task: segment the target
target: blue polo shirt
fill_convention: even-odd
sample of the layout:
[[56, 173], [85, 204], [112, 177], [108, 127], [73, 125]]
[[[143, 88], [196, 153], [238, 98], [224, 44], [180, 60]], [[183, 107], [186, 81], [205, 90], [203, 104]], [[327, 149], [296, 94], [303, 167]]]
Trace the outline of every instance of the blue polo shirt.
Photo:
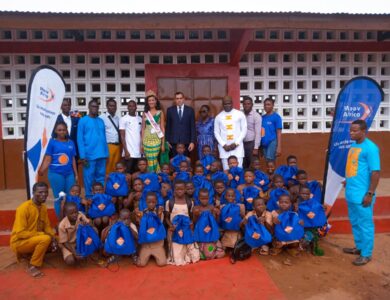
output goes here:
[[366, 138], [361, 144], [355, 143], [352, 144], [348, 154], [346, 168], [346, 188], [345, 193], [347, 201], [353, 203], [362, 203], [364, 197], [369, 189], [372, 171], [380, 171], [380, 158], [379, 149], [372, 141]]
[[51, 163], [49, 166], [50, 171], [64, 175], [68, 175], [73, 173], [73, 169], [72, 165], [73, 159], [76, 155], [76, 152], [74, 142], [70, 139], [66, 141], [59, 141], [55, 139], [50, 139], [48, 146], [46, 150], [46, 154], [52, 158]]
[[273, 112], [273, 113], [269, 115], [267, 114], [262, 116], [261, 142], [261, 146], [267, 147], [273, 140], [277, 139], [277, 131], [278, 129], [282, 130], [282, 120], [280, 116], [280, 115], [275, 112]]

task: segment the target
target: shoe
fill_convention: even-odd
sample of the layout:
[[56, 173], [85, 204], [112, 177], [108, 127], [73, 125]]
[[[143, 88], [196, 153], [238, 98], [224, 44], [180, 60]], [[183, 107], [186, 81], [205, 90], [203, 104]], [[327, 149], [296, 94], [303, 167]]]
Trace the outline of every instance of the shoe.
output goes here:
[[355, 266], [362, 266], [366, 264], [371, 261], [371, 257], [366, 257], [360, 256], [352, 262]]
[[359, 249], [355, 248], [343, 248], [343, 252], [347, 254], [358, 255], [360, 255], [361, 251]]

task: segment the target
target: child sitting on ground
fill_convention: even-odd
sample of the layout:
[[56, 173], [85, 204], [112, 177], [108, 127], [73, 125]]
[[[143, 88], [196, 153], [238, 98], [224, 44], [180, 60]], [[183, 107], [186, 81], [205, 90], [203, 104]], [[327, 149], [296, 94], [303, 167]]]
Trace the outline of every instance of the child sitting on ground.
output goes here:
[[291, 200], [290, 195], [282, 194], [279, 198], [278, 202], [280, 208], [271, 212], [273, 226], [274, 238], [271, 249], [270, 254], [275, 255], [279, 254], [285, 248], [291, 256], [299, 256], [299, 242], [302, 237], [304, 233], [303, 226], [303, 220], [299, 219], [299, 215], [291, 210], [292, 203]]
[[195, 247], [193, 234], [192, 230], [193, 226], [191, 219], [191, 212], [193, 205], [192, 201], [185, 195], [185, 182], [183, 181], [177, 180], [174, 185], [174, 194], [173, 198], [166, 202], [165, 211], [165, 219], [169, 228], [168, 237], [167, 236], [169, 250], [168, 257], [168, 263], [179, 266], [197, 262], [200, 258], [199, 250]]
[[76, 203], [78, 210], [79, 211], [85, 214], [90, 202], [80, 197], [81, 193], [81, 189], [80, 185], [76, 184], [75, 184], [69, 189], [69, 194], [64, 197], [64, 201], [61, 202], [61, 208], [60, 219], [61, 219], [65, 216], [64, 211], [64, 205], [68, 202], [72, 202]]
[[253, 168], [255, 176], [255, 182], [254, 180], [255, 185], [259, 186], [262, 190], [262, 191], [266, 192], [268, 190], [270, 181], [269, 176], [261, 170], [260, 159], [257, 157], [253, 157], [251, 163], [251, 168]]
[[270, 181], [272, 181], [275, 173], [275, 165], [274, 161], [267, 161], [266, 164], [266, 173], [268, 176]]
[[244, 173], [244, 177], [245, 183], [238, 186], [237, 190], [242, 194], [243, 200], [245, 207], [246, 212], [250, 211], [254, 208], [252, 204], [254, 199], [260, 196], [261, 192], [262, 192], [261, 188], [254, 184], [255, 177], [254, 172], [254, 171], [250, 169], [246, 169]]
[[102, 231], [102, 235], [101, 239], [104, 245], [104, 253], [110, 255], [106, 262], [108, 265], [118, 260], [120, 255], [130, 255], [133, 261], [133, 263], [137, 263], [136, 246], [136, 240], [138, 240], [138, 233], [137, 228], [135, 224], [131, 222], [131, 213], [128, 209], [124, 208], [119, 213], [119, 219], [113, 224], [107, 227]]
[[164, 248], [164, 240], [166, 237], [166, 231], [164, 226], [161, 221], [163, 217], [163, 207], [157, 208], [157, 195], [153, 192], [148, 192], [146, 198], [147, 208], [142, 212], [138, 216], [139, 229], [138, 242], [140, 246], [139, 254], [137, 262], [137, 267], [143, 267], [147, 265], [151, 257], [154, 257], [158, 266], [164, 266], [167, 264], [167, 260]]
[[219, 258], [223, 257], [225, 253], [219, 240], [220, 235], [219, 231], [219, 227], [217, 221], [215, 221], [219, 219], [219, 210], [212, 205], [209, 200], [209, 191], [206, 189], [201, 189], [199, 192], [199, 197], [200, 205], [194, 206], [193, 213], [193, 221], [195, 225], [194, 234], [194, 240], [198, 243], [200, 252], [201, 259], [208, 259]]
[[236, 243], [242, 236], [240, 229], [240, 224], [245, 215], [245, 208], [243, 204], [236, 202], [236, 191], [231, 188], [226, 189], [224, 197], [225, 197], [226, 203], [221, 205], [220, 216], [220, 225], [223, 230], [223, 234], [221, 240], [223, 247], [233, 249]]
[[128, 196], [129, 190], [129, 182], [131, 182], [131, 176], [129, 179], [126, 174], [126, 166], [121, 162], [116, 163], [116, 171], [109, 174], [107, 178], [106, 183], [105, 193], [113, 198], [111, 199], [115, 205], [118, 212], [123, 208], [123, 204], [124, 198]]
[[290, 187], [296, 184], [297, 184], [296, 178], [296, 174], [298, 170], [297, 161], [297, 157], [293, 155], [289, 155], [287, 158], [287, 165], [282, 165], [278, 167], [275, 171], [275, 174], [278, 174], [282, 176], [284, 180], [286, 187]]
[[308, 187], [310, 190], [310, 199], [313, 198], [317, 200], [319, 202], [321, 202], [322, 192], [322, 184], [315, 180], [309, 181], [308, 180], [308, 175], [306, 171], [304, 170], [298, 170], [296, 174], [296, 176], [297, 184], [293, 186], [289, 189], [291, 194], [294, 196], [292, 197], [298, 198], [299, 190], [301, 186]]
[[[269, 255], [269, 245], [272, 240], [271, 232], [272, 228], [272, 217], [270, 213], [266, 211], [266, 207], [265, 202], [263, 198], [255, 198], [253, 201], [253, 210], [247, 213], [244, 219], [241, 224], [241, 227], [245, 228], [246, 232], [245, 239], [247, 244], [254, 248], [260, 248], [259, 253], [261, 255]], [[258, 227], [255, 231], [248, 236], [247, 226]], [[255, 223], [262, 225], [262, 226], [256, 226], [256, 224], [252, 225], [248, 225], [248, 223], [251, 218], [255, 220]], [[263, 226], [266, 228], [261, 228]]]
[[77, 203], [73, 202], [68, 202], [64, 204], [63, 210], [65, 216], [59, 224], [58, 229], [58, 236], [59, 248], [61, 249], [64, 261], [68, 265], [74, 265], [78, 261], [82, 259], [76, 252], [76, 234], [79, 224], [89, 224], [89, 219], [82, 213], [78, 211]]
[[185, 145], [181, 143], [179, 143], [176, 145], [176, 149], [177, 155], [173, 157], [170, 161], [170, 163], [176, 173], [180, 171], [180, 164], [182, 161], [186, 161], [190, 166], [191, 161], [189, 157], [185, 156], [185, 154], [184, 154], [186, 150], [185, 147]]
[[280, 175], [275, 175], [273, 179], [272, 187], [268, 192], [267, 211], [271, 211], [279, 209], [279, 208], [278, 200], [281, 194], [289, 195], [289, 194], [288, 190], [284, 187], [284, 181], [282, 176]]
[[109, 225], [109, 221], [111, 216], [115, 213], [115, 207], [111, 197], [105, 194], [104, 193], [104, 189], [102, 184], [96, 181], [92, 186], [92, 192], [93, 194], [91, 206], [88, 212], [89, 217], [91, 217], [95, 226], [98, 230], [100, 234], [105, 227]]
[[228, 158], [228, 165], [229, 169], [225, 172], [228, 176], [229, 182], [229, 187], [236, 188], [241, 184], [245, 183], [244, 178], [244, 172], [243, 168], [239, 167], [238, 164], [238, 160], [236, 156], [233, 155]]
[[136, 178], [133, 182], [133, 188], [128, 197], [124, 200], [123, 205], [124, 203], [124, 208], [126, 208], [133, 212], [137, 209], [138, 209], [141, 196], [142, 196], [143, 188], [143, 182], [140, 178]]

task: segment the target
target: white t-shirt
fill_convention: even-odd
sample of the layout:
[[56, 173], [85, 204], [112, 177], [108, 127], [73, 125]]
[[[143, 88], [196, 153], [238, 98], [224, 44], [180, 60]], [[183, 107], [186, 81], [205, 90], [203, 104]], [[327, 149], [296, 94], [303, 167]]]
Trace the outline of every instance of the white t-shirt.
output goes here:
[[134, 158], [140, 158], [141, 156], [140, 150], [141, 140], [141, 127], [142, 121], [141, 117], [137, 115], [135, 116], [130, 116], [128, 114], [120, 118], [119, 125], [119, 130], [125, 130], [125, 135], [126, 145], [131, 157]]

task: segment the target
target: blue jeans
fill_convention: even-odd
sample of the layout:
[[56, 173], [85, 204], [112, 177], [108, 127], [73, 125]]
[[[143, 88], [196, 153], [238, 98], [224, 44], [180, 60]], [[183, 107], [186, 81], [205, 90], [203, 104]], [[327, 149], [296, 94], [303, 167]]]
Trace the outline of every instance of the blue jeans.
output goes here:
[[261, 146], [263, 150], [263, 154], [267, 162], [268, 161], [275, 161], [276, 155], [277, 144], [277, 140], [276, 139], [272, 141], [266, 146]]
[[92, 197], [92, 187], [93, 183], [98, 182], [99, 182], [104, 186], [105, 181], [106, 163], [107, 158], [101, 158], [93, 160], [88, 160], [88, 166], [83, 165], [83, 178], [86, 197], [87, 199], [91, 199]]
[[371, 257], [374, 245], [374, 235], [375, 231], [373, 217], [373, 210], [375, 199], [373, 199], [371, 204], [369, 207], [365, 207], [360, 203], [353, 203], [347, 201], [349, 218], [352, 226], [352, 231], [354, 238], [355, 244], [357, 249], [361, 250], [361, 256], [366, 257]]
[[53, 172], [49, 169], [48, 174], [48, 179], [53, 192], [54, 198], [58, 198], [59, 193], [63, 190], [67, 195], [70, 189], [75, 183], [75, 178], [73, 172], [67, 175], [65, 175]]

